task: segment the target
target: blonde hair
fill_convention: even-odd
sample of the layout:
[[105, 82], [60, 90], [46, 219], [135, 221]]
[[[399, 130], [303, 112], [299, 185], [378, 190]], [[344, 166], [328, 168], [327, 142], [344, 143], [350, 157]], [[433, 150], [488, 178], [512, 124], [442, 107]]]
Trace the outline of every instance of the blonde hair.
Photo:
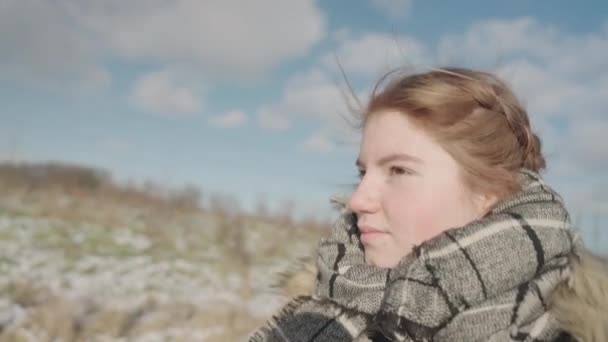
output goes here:
[[545, 160], [541, 151], [541, 142], [537, 135], [532, 131], [527, 113], [514, 94], [504, 82], [494, 75], [486, 72], [460, 68], [443, 68], [417, 74], [403, 75], [402, 70], [396, 70], [387, 74], [378, 81], [372, 92], [370, 100], [360, 122], [363, 127], [368, 119], [376, 113], [385, 110], [396, 110], [411, 118], [438, 142], [462, 167], [464, 180], [473, 190], [489, 192], [501, 196], [505, 196], [519, 189], [516, 172], [523, 167], [538, 172], [545, 168]]

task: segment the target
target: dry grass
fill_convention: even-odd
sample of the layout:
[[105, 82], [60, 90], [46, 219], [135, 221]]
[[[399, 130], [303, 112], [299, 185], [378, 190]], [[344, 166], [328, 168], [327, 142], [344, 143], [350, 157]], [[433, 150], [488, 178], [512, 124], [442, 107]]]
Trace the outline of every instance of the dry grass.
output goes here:
[[313, 250], [319, 238], [327, 232], [327, 225], [311, 220], [307, 223], [294, 223], [289, 213], [246, 215], [237, 210], [238, 206], [220, 196], [209, 196], [204, 202], [200, 190], [190, 187], [174, 191], [150, 184], [141, 187], [116, 185], [106, 171], [54, 164], [34, 165], [4, 165], [0, 166], [0, 248], [3, 252], [0, 256], [0, 341], [238, 341], [267, 319], [273, 307], [280, 305], [282, 299], [268, 292], [277, 274], [288, 264]]
[[229, 195], [214, 193], [204, 195], [202, 190], [192, 185], [187, 185], [180, 189], [172, 189], [150, 182], [139, 184], [118, 184], [113, 181], [109, 172], [94, 168], [56, 163], [32, 164], [20, 164], [0, 163], [0, 190], [11, 195], [13, 199], [13, 209], [6, 201], [2, 204], [5, 209], [22, 210], [31, 215], [53, 217], [76, 221], [95, 222], [115, 225], [138, 220], [149, 226], [161, 226], [166, 221], [174, 222], [192, 215], [204, 213], [208, 215], [232, 218], [238, 216], [245, 220], [253, 220], [276, 224], [295, 226], [301, 228], [323, 230], [327, 228], [328, 224], [311, 216], [297, 222], [293, 217], [294, 204], [288, 201], [283, 205], [280, 212], [272, 213], [265, 209], [264, 203], [260, 203], [260, 209], [254, 214], [246, 214], [240, 211], [238, 201]]
[[160, 302], [150, 299], [130, 307], [113, 307], [97, 301], [93, 298], [82, 298], [77, 301], [50, 293], [48, 289], [38, 288], [31, 284], [24, 283], [13, 285], [18, 292], [14, 305], [28, 318], [14, 322], [0, 330], [0, 341], [10, 342], [23, 340], [48, 341], [138, 340], [183, 341], [201, 340], [222, 341], [236, 341], [248, 335], [252, 329], [262, 323], [262, 319], [251, 316], [246, 310], [241, 310], [222, 301], [208, 302], [206, 306], [195, 305], [183, 300]]

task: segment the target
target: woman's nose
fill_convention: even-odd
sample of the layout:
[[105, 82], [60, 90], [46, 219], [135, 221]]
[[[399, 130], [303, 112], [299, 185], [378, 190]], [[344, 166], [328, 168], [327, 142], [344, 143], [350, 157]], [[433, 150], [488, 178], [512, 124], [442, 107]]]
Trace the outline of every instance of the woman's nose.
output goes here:
[[355, 191], [351, 196], [348, 203], [350, 210], [358, 214], [362, 213], [367, 212], [367, 213], [376, 211], [378, 208], [377, 191], [374, 190], [371, 182], [364, 177], [357, 187]]

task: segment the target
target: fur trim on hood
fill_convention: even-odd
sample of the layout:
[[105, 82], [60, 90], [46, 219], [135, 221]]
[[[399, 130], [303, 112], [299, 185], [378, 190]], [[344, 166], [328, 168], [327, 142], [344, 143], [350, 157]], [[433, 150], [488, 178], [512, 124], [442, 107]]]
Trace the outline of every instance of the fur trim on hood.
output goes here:
[[608, 260], [591, 254], [586, 254], [574, 263], [573, 273], [569, 284], [565, 284], [556, 290], [552, 297], [552, 305], [550, 309], [565, 330], [580, 341], [593, 342], [608, 341]]
[[[569, 283], [562, 286], [554, 292], [549, 302], [551, 303], [550, 310], [562, 326], [564, 330], [581, 342], [608, 342], [608, 259], [586, 253], [578, 260], [574, 261], [573, 272]], [[305, 295], [311, 295], [315, 292], [317, 269], [314, 258], [305, 258], [299, 260], [291, 269], [281, 274], [277, 287], [285, 297], [290, 298]]]

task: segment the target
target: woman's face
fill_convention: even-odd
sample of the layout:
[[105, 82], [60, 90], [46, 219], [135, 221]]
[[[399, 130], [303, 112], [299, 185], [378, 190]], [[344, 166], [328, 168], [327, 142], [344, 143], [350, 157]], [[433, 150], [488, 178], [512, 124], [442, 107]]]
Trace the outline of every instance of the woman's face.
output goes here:
[[357, 165], [362, 179], [349, 202], [350, 209], [356, 213], [367, 263], [381, 267], [390, 268], [396, 266], [401, 258], [411, 252], [413, 247], [451, 228], [462, 226], [482, 216], [491, 201], [489, 197], [474, 194], [466, 187], [458, 164], [444, 149], [404, 114], [393, 110], [373, 113], [368, 120], [364, 128]]

